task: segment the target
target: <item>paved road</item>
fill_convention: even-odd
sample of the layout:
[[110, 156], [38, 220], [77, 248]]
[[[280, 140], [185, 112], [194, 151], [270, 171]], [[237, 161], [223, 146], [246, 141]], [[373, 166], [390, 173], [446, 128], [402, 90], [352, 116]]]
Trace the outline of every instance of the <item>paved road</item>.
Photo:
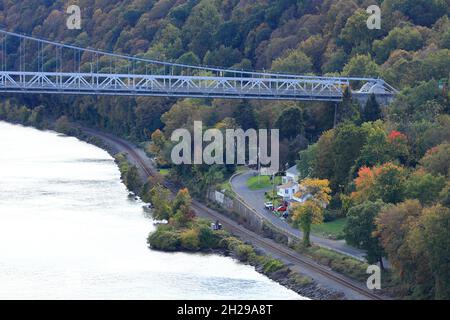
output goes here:
[[[267, 191], [272, 189], [270, 188], [259, 190], [251, 190], [248, 188], [246, 183], [249, 177], [254, 175], [256, 171], [246, 171], [244, 173], [234, 176], [231, 181], [232, 188], [249, 206], [253, 208], [261, 214], [269, 221], [276, 226], [283, 229], [290, 234], [300, 238], [302, 237], [302, 232], [287, 223], [274, 215], [269, 211], [264, 208], [265, 199], [263, 194]], [[347, 245], [344, 240], [333, 240], [311, 235], [311, 241], [317, 245], [331, 249], [356, 258], [360, 260], [364, 260], [365, 252], [363, 251]]]
[[[320, 265], [308, 258], [303, 256], [291, 249], [277, 243], [270, 239], [264, 238], [257, 234], [246, 229], [232, 220], [210, 209], [194, 200], [193, 205], [199, 215], [214, 220], [219, 219], [222, 224], [234, 234], [243, 240], [251, 243], [268, 254], [283, 261], [293, 270], [313, 278], [319, 285], [341, 293], [348, 299], [364, 300], [369, 299], [379, 299], [384, 297], [377, 296], [367, 290], [364, 285], [347, 278], [325, 267]], [[154, 165], [152, 161], [148, 158], [143, 150], [129, 142], [109, 134], [86, 128], [81, 128], [87, 133], [101, 139], [108, 144], [111, 152], [126, 152], [128, 155], [128, 160], [137, 166], [142, 178], [146, 179], [155, 173]]]

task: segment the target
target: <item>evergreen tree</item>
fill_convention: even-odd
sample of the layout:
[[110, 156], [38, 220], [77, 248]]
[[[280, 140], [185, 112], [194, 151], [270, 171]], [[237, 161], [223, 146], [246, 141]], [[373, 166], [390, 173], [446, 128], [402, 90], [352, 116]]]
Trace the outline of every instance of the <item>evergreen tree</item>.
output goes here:
[[342, 122], [349, 121], [356, 122], [360, 121], [359, 106], [357, 103], [353, 101], [350, 89], [347, 87], [343, 94], [343, 100], [339, 103], [337, 108], [337, 112], [335, 116], [335, 125]]
[[243, 102], [238, 105], [238, 106], [235, 112], [234, 112], [233, 116], [243, 130], [252, 129], [256, 129], [258, 128], [257, 123], [255, 117], [254, 111], [252, 106], [244, 102]]
[[371, 94], [362, 112], [362, 121], [365, 122], [372, 122], [377, 120], [381, 118], [382, 116], [380, 106], [376, 99], [375, 95]]
[[275, 128], [278, 128], [280, 131], [280, 139], [287, 139], [289, 140], [294, 138], [303, 132], [304, 127], [303, 122], [303, 118], [301, 109], [295, 108], [289, 108], [280, 115], [275, 124]]

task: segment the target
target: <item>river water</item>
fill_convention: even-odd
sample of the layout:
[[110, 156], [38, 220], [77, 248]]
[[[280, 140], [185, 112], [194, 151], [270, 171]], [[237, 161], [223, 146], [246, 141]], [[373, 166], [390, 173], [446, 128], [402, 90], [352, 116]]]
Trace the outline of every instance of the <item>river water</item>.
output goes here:
[[151, 219], [142, 210], [142, 203], [129, 198], [127, 190], [120, 181], [120, 174], [111, 157], [103, 150], [73, 138], [0, 122], [0, 299], [300, 299], [298, 295], [256, 272], [252, 267], [241, 264], [230, 258], [212, 255], [155, 252], [146, 246], [146, 237], [154, 227]]

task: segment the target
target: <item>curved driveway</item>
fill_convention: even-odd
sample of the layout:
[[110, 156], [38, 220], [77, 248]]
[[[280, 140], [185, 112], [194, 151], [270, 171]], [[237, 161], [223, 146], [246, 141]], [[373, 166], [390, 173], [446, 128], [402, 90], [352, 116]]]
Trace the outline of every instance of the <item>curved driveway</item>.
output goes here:
[[[289, 234], [300, 239], [302, 238], [302, 233], [299, 229], [294, 228], [286, 222], [277, 217], [269, 211], [264, 208], [265, 199], [264, 194], [267, 191], [271, 190], [271, 187], [259, 190], [250, 190], [247, 186], [247, 179], [257, 173], [254, 171], [246, 171], [246, 172], [236, 175], [231, 179], [231, 184], [233, 191], [237, 194], [251, 207], [260, 214], [267, 220], [277, 227], [285, 231]], [[351, 256], [360, 260], [364, 260], [365, 252], [356, 248], [350, 246], [346, 244], [345, 240], [333, 240], [311, 235], [311, 241], [317, 245]]]

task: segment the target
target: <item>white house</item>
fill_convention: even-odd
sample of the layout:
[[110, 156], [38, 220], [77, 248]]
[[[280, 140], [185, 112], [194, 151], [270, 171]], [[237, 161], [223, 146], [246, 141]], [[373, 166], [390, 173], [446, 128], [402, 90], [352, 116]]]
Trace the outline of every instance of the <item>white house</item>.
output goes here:
[[286, 170], [285, 176], [282, 177], [282, 183], [285, 184], [286, 184], [291, 181], [297, 183], [299, 180], [299, 176], [300, 176], [298, 171], [296, 165], [293, 166]]
[[277, 195], [283, 198], [283, 200], [288, 201], [289, 201], [293, 200], [293, 196], [299, 191], [299, 186], [298, 181], [299, 177], [299, 173], [295, 165], [287, 170], [285, 176], [282, 177], [282, 184], [277, 187]]
[[292, 200], [293, 196], [299, 191], [299, 186], [297, 182], [292, 181], [288, 181], [288, 182], [278, 186], [277, 189], [277, 195], [283, 198], [284, 201]]

